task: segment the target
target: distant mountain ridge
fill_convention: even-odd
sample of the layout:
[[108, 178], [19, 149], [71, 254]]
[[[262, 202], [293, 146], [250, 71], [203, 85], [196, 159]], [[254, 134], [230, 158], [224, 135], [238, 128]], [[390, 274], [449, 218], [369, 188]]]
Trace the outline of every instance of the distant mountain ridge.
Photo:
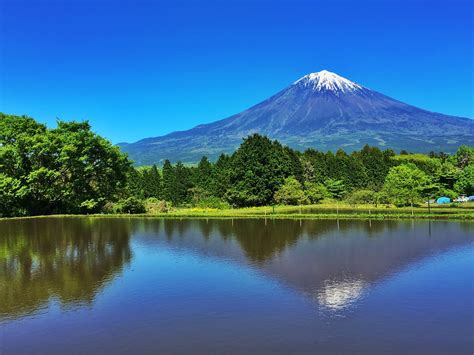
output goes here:
[[148, 138], [130, 144], [124, 143], [118, 144], [138, 166], [164, 162], [164, 158], [172, 161], [195, 162], [205, 155], [214, 160], [220, 153], [231, 153], [240, 145], [242, 138], [254, 133], [263, 134], [299, 150], [310, 148], [322, 150], [335, 150], [342, 148], [347, 151], [359, 149], [366, 144], [377, 146], [383, 149], [388, 148], [418, 152], [440, 151], [453, 152], [461, 144], [474, 145], [474, 120], [431, 112], [403, 103], [360, 85], [329, 71], [324, 70], [306, 75], [268, 99], [236, 115], [212, 123], [199, 125], [189, 130], [174, 132], [160, 137]]

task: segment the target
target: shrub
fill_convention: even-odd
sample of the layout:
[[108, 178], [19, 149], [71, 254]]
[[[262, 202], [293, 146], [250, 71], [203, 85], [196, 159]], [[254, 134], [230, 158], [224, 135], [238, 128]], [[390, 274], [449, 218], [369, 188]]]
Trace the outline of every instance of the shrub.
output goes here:
[[116, 204], [115, 211], [117, 213], [123, 213], [134, 214], [145, 213], [146, 209], [144, 203], [140, 200], [134, 197], [129, 197], [129, 198], [122, 200], [121, 200]]
[[308, 200], [303, 190], [300, 182], [296, 178], [292, 177], [289, 177], [285, 179], [284, 183], [276, 192], [274, 196], [276, 202], [282, 204], [295, 205], [300, 204], [304, 204], [308, 202]]
[[88, 199], [90, 200], [83, 201], [80, 205], [80, 212], [83, 213], [94, 213], [100, 211], [99, 204], [99, 202], [93, 199]]
[[228, 202], [224, 201], [217, 197], [213, 196], [209, 196], [204, 198], [203, 198], [198, 202], [194, 205], [197, 207], [202, 208], [226, 209], [231, 208]]
[[305, 186], [305, 194], [307, 198], [310, 203], [314, 204], [318, 203], [324, 199], [330, 197], [330, 195], [327, 189], [324, 185], [315, 183], [307, 182], [306, 182], [304, 186]]
[[168, 213], [171, 209], [172, 206], [171, 202], [163, 200], [159, 200], [155, 198], [152, 197], [145, 200], [145, 205], [146, 211], [152, 214], [155, 213]]
[[156, 205], [156, 208], [159, 213], [168, 213], [170, 210], [172, 205], [171, 202], [168, 202], [164, 200], [160, 200], [162, 201], [158, 201]]
[[325, 181], [325, 185], [330, 194], [332, 198], [337, 199], [342, 199], [346, 192], [346, 188], [344, 182], [341, 180], [329, 179]]
[[112, 202], [107, 202], [102, 209], [102, 212], [107, 214], [116, 213], [116, 203]]
[[364, 190], [359, 190], [355, 191], [349, 196], [347, 200], [350, 205], [365, 204], [371, 204], [376, 202], [377, 197], [375, 192], [371, 190], [363, 189]]
[[384, 204], [388, 206], [386, 206], [387, 208], [390, 203], [390, 198], [386, 192], [384, 191], [378, 191], [380, 192], [376, 192], [374, 198], [375, 196], [373, 203], [377, 208], [378, 204]]
[[145, 200], [146, 204], [157, 204], [161, 201], [155, 197], [150, 197]]

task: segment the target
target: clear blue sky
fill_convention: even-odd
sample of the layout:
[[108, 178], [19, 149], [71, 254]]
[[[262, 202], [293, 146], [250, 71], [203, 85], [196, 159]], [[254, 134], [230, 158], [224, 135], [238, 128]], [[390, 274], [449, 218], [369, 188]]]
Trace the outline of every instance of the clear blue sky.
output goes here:
[[263, 100], [307, 73], [326, 69], [397, 99], [429, 110], [473, 118], [473, 0], [365, 0], [289, 1], [267, 0], [175, 1], [105, 0], [0, 0], [0, 111], [15, 114], [27, 114], [53, 127], [57, 117], [66, 120], [89, 120], [95, 130], [115, 143], [159, 135], [227, 117]]

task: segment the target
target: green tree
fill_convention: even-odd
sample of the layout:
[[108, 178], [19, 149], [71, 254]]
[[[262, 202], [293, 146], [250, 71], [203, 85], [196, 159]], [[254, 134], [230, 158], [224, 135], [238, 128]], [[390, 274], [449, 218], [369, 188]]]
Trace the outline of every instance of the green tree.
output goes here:
[[144, 183], [142, 173], [138, 169], [134, 168], [132, 168], [129, 172], [127, 178], [127, 195], [133, 196], [139, 199], [143, 199], [145, 197], [144, 194]]
[[161, 176], [156, 165], [153, 165], [152, 167], [143, 171], [142, 174], [144, 189], [144, 197], [147, 198], [153, 197], [159, 199], [162, 197], [162, 191], [163, 189]]
[[375, 204], [377, 201], [377, 197], [376, 192], [372, 190], [363, 189], [361, 190], [357, 190], [351, 193], [352, 194], [348, 197], [347, 202], [352, 205], [363, 204]]
[[341, 180], [330, 179], [326, 180], [325, 185], [328, 191], [332, 198], [333, 198], [337, 200], [343, 199], [342, 198], [346, 192], [346, 188], [343, 181]]
[[274, 195], [285, 177], [289, 176], [289, 170], [285, 163], [285, 156], [283, 148], [277, 141], [273, 142], [266, 137], [255, 134], [245, 139], [239, 148], [232, 156], [229, 182], [230, 186], [226, 194], [229, 201], [235, 205], [240, 206], [258, 206], [272, 203]]
[[457, 181], [454, 186], [454, 189], [460, 193], [466, 194], [466, 195], [470, 196], [474, 195], [474, 164], [465, 167], [464, 169], [459, 176], [458, 180]]
[[302, 160], [305, 181], [317, 183], [322, 183], [329, 178], [326, 157], [324, 153], [317, 151], [313, 149], [308, 149], [303, 153]]
[[474, 161], [474, 147], [469, 146], [465, 145], [461, 145], [458, 149], [455, 155], [455, 159], [458, 167], [463, 168], [473, 163]]
[[360, 152], [356, 153], [356, 155], [361, 161], [365, 168], [367, 179], [368, 185], [363, 187], [368, 187], [372, 189], [377, 190], [381, 188], [384, 182], [386, 176], [390, 167], [394, 165], [392, 159], [396, 154], [391, 150], [381, 151], [379, 148], [366, 145]]
[[210, 190], [211, 194], [219, 198], [223, 198], [230, 186], [230, 180], [231, 158], [227, 155], [221, 154], [215, 163], [212, 167], [212, 178], [210, 184]]
[[[2, 174], [2, 185], [7, 186], [8, 193], [0, 192], [4, 199], [15, 191], [15, 201], [25, 214], [75, 213], [99, 211], [107, 201], [116, 199], [118, 194], [125, 189], [127, 176], [131, 163], [119, 149], [103, 138], [92, 132], [88, 122], [58, 122], [57, 128], [49, 129], [27, 117], [0, 114], [0, 174]], [[11, 208], [11, 203], [8, 211], [3, 211], [0, 205], [0, 214], [16, 214]]]
[[189, 189], [189, 193], [191, 197], [191, 201], [193, 206], [200, 206], [203, 201], [207, 200], [210, 196], [207, 190], [204, 189], [198, 186], [196, 186]]
[[431, 158], [424, 154], [408, 154], [395, 156], [392, 159], [393, 162], [398, 165], [407, 164], [413, 164], [421, 170], [430, 176], [435, 176], [442, 168], [442, 162], [437, 158]]
[[295, 177], [291, 176], [284, 180], [284, 182], [276, 192], [274, 197], [276, 202], [280, 204], [293, 205], [306, 204], [308, 201], [301, 184]]
[[451, 162], [447, 161], [441, 164], [438, 170], [432, 175], [437, 183], [443, 188], [453, 190], [456, 182], [459, 176], [460, 172], [459, 168], [455, 167]]
[[200, 161], [194, 173], [194, 182], [195, 186], [207, 191], [210, 192], [212, 183], [212, 171], [213, 173], [212, 165], [209, 161], [207, 157], [204, 156]]
[[145, 206], [141, 200], [136, 198], [132, 196], [120, 201], [117, 203], [117, 207], [115, 212], [119, 213], [136, 214], [144, 213], [147, 211], [146, 210]]
[[428, 175], [414, 165], [412, 164], [403, 164], [390, 169], [385, 181], [384, 190], [391, 199], [393, 201], [398, 205], [412, 205], [422, 199], [423, 195], [423, 191], [427, 189], [432, 183]]
[[303, 167], [300, 156], [300, 153], [286, 146], [282, 148], [284, 153], [283, 157], [284, 161], [283, 162], [284, 166], [285, 174], [293, 176], [301, 183], [305, 182], [304, 181]]
[[191, 195], [189, 190], [193, 187], [190, 169], [186, 167], [179, 161], [174, 168], [175, 178], [175, 182], [174, 199], [172, 200], [176, 205], [180, 205], [190, 202]]
[[20, 180], [10, 177], [9, 177], [2, 173], [0, 173], [0, 217], [9, 216], [17, 216], [26, 214], [27, 212], [22, 206], [22, 201], [24, 201], [24, 196], [26, 192], [26, 188], [22, 185]]
[[364, 188], [370, 185], [370, 183], [365, 167], [362, 162], [362, 161], [358, 159], [355, 155], [351, 154], [350, 156], [347, 156], [345, 165], [346, 169], [345, 177], [346, 177], [345, 183], [349, 189], [357, 189]]
[[162, 171], [162, 181], [163, 186], [162, 193], [162, 198], [167, 201], [173, 202], [173, 204], [176, 200], [175, 192], [177, 188], [176, 183], [176, 178], [174, 169], [169, 160], [165, 160]]
[[319, 183], [309, 182], [305, 182], [304, 186], [305, 194], [307, 198], [310, 203], [315, 204], [320, 202], [324, 199], [330, 197], [330, 195], [326, 187], [323, 185]]
[[130, 162], [125, 155], [121, 153], [118, 147], [114, 146], [108, 141], [92, 132], [88, 122], [65, 122], [59, 121], [57, 128], [49, 131], [45, 142], [41, 147], [46, 154], [40, 155], [49, 171], [49, 176], [60, 176], [58, 189], [62, 192], [61, 211], [79, 212], [77, 208], [83, 201], [90, 200], [96, 201], [98, 207], [103, 206], [107, 200], [112, 199], [120, 191], [125, 188], [127, 173], [131, 166]]

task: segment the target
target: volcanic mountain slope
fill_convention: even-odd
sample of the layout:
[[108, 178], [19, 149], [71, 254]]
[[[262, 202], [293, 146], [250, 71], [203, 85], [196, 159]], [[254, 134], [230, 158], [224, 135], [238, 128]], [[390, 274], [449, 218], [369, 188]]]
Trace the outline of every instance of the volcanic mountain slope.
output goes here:
[[406, 104], [364, 87], [333, 73], [324, 70], [306, 75], [272, 97], [238, 114], [212, 123], [200, 125], [190, 130], [171, 133], [162, 137], [147, 138], [131, 144], [124, 143], [120, 144], [123, 151], [127, 152], [137, 165], [145, 165], [163, 162], [164, 158], [172, 161], [195, 162], [205, 155], [214, 160], [219, 154], [232, 152], [240, 145], [242, 138], [254, 133], [261, 133], [299, 150], [304, 150], [311, 147], [321, 150], [335, 150], [342, 148], [347, 151], [359, 149], [366, 144], [398, 150], [403, 149], [414, 152], [444, 151], [452, 152], [461, 144], [474, 145], [474, 120], [431, 112]]

